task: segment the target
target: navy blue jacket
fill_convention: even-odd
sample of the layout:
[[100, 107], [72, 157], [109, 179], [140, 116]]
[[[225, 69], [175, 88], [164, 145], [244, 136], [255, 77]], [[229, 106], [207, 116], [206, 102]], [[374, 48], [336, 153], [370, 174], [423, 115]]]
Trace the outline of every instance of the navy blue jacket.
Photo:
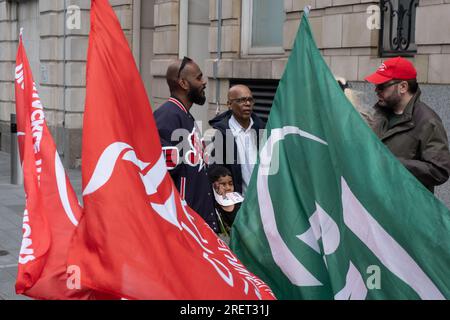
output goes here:
[[[164, 153], [166, 157], [166, 163], [172, 178], [182, 198], [186, 200], [187, 204], [200, 215], [215, 232], [219, 232], [217, 218], [215, 212], [213, 190], [207, 174], [207, 162], [203, 153], [204, 149], [204, 144], [193, 117], [180, 101], [171, 98], [155, 111], [154, 115]], [[172, 135], [176, 129], [181, 129], [181, 133], [177, 131], [172, 138]]]

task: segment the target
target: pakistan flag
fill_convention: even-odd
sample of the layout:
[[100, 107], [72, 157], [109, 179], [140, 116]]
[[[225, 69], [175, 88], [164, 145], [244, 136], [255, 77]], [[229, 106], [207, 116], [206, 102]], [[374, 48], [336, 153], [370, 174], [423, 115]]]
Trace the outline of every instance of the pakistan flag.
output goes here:
[[254, 171], [244, 204], [238, 214], [232, 230], [231, 247], [248, 269], [268, 284], [279, 299], [448, 299], [450, 295], [450, 211], [411, 175], [378, 139], [344, 95], [315, 45], [308, 20], [304, 17], [273, 104], [267, 127], [267, 140], [261, 144], [259, 162]]

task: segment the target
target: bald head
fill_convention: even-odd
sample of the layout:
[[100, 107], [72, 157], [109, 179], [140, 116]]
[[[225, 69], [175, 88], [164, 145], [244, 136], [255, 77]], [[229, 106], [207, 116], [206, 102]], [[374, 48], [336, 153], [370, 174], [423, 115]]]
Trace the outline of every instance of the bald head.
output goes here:
[[198, 65], [191, 59], [185, 56], [182, 60], [177, 60], [171, 63], [168, 68], [166, 74], [166, 80], [169, 87], [171, 96], [175, 97], [183, 103], [185, 107], [189, 109], [194, 104], [203, 105], [206, 100], [205, 90], [206, 86], [206, 82], [203, 78], [203, 74]]
[[253, 113], [254, 99], [250, 89], [245, 85], [235, 85], [229, 89], [228, 94], [228, 105], [231, 110], [234, 117], [244, 129], [250, 126], [252, 111]]
[[190, 70], [191, 69], [191, 65], [193, 65], [197, 66], [195, 62], [191, 59], [185, 56], [182, 60], [177, 60], [170, 64], [167, 70], [166, 75], [166, 79], [171, 93], [173, 93], [177, 90], [181, 88], [180, 87], [178, 80], [186, 75], [186, 70]]
[[251, 96], [251, 92], [250, 89], [245, 85], [239, 84], [231, 87], [228, 92], [228, 100], [230, 100], [238, 98], [242, 95], [248, 95], [249, 92]]
[[182, 62], [181, 60], [177, 60], [170, 64], [167, 70], [166, 75], [166, 80], [169, 87], [171, 93], [173, 93], [179, 88], [178, 79], [178, 72], [180, 68]]

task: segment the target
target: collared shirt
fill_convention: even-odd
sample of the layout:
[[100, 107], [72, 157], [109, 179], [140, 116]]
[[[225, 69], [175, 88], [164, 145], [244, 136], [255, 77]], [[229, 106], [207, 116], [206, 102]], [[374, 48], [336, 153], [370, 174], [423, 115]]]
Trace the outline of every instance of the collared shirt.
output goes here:
[[249, 184], [252, 172], [257, 160], [257, 139], [256, 132], [252, 128], [254, 123], [252, 118], [249, 127], [245, 130], [232, 115], [229, 121], [229, 126], [235, 139], [236, 144], [237, 148], [238, 158], [238, 162], [241, 166], [242, 182], [242, 189], [244, 196]]

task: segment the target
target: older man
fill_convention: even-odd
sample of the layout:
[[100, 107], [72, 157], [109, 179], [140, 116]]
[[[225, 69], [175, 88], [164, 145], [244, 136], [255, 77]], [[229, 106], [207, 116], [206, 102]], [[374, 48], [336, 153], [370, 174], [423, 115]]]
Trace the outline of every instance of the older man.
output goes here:
[[[232, 173], [235, 191], [245, 194], [248, 187], [254, 166], [256, 163], [258, 150], [259, 146], [260, 130], [265, 128], [265, 124], [257, 115], [253, 113], [254, 99], [250, 89], [244, 85], [235, 85], [229, 89], [227, 103], [229, 110], [219, 115], [210, 121], [210, 125], [220, 133], [220, 136], [216, 138], [215, 144], [216, 152], [215, 160], [223, 161], [224, 164]], [[221, 140], [222, 144], [216, 143], [219, 137]]]

